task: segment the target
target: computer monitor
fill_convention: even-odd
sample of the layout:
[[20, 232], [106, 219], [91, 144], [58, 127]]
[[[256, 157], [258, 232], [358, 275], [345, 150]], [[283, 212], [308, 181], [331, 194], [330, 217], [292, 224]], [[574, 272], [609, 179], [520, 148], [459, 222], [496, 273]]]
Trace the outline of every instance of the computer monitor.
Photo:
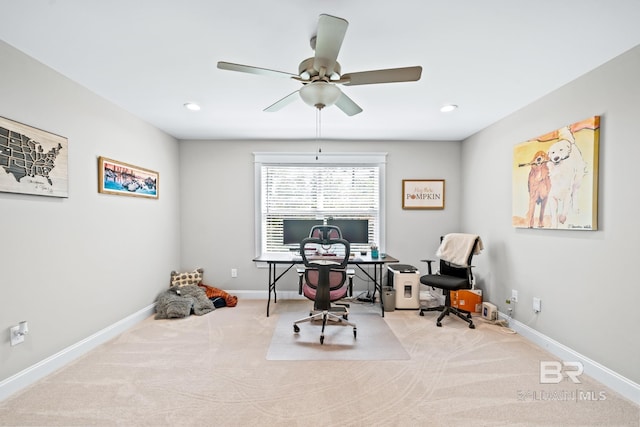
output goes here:
[[283, 245], [299, 245], [301, 241], [309, 236], [310, 231], [313, 226], [323, 224], [323, 220], [305, 219], [283, 219]]
[[334, 225], [339, 227], [341, 231], [342, 237], [350, 243], [359, 244], [369, 244], [369, 221], [366, 219], [330, 219], [326, 221], [328, 225]]

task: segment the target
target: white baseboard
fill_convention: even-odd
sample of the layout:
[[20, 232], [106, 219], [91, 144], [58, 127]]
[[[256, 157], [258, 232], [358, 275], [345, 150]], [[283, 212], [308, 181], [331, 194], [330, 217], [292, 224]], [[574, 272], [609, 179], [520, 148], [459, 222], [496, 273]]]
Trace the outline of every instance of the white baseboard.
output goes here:
[[[268, 294], [266, 290], [233, 290], [228, 292], [236, 296], [240, 299], [262, 299], [266, 301]], [[299, 295], [297, 291], [289, 290], [278, 290], [277, 293], [278, 299], [286, 300], [289, 299], [306, 299], [303, 295]], [[272, 303], [274, 300], [272, 294]]]
[[37, 363], [0, 382], [0, 401], [43, 378], [58, 369], [64, 366], [98, 346], [120, 334], [153, 314], [155, 310], [155, 303], [154, 303], [84, 339]]
[[509, 327], [525, 338], [551, 353], [564, 361], [581, 362], [585, 373], [633, 402], [640, 405], [640, 385], [562, 344], [520, 322], [511, 318], [501, 312], [499, 317], [509, 322]]

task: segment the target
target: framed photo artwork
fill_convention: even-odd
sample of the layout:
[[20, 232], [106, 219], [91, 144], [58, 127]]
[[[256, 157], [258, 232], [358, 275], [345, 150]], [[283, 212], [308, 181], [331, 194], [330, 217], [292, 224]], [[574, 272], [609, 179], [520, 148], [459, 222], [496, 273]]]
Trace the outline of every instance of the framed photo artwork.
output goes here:
[[514, 146], [512, 169], [512, 226], [518, 228], [557, 229], [590, 231], [597, 230], [598, 196], [598, 177], [600, 116], [594, 116], [563, 127]]
[[101, 193], [128, 196], [157, 199], [159, 195], [159, 173], [148, 169], [103, 157], [99, 157], [98, 162], [99, 180], [99, 186], [98, 191]]
[[444, 209], [445, 205], [445, 180], [441, 179], [423, 179], [411, 180], [407, 179], [402, 181], [402, 209]]
[[0, 191], [5, 192], [67, 198], [68, 194], [68, 142], [67, 138], [39, 129], [1, 117], [0, 118]]

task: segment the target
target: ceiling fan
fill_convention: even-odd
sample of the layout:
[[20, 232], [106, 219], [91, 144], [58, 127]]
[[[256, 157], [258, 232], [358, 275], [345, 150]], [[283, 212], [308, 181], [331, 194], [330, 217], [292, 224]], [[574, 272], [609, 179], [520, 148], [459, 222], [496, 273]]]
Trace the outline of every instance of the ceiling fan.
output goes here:
[[269, 106], [263, 111], [272, 112], [278, 111], [295, 100], [297, 93], [309, 105], [320, 109], [334, 104], [350, 117], [363, 111], [361, 108], [338, 88], [337, 83], [347, 86], [354, 85], [416, 81], [421, 78], [422, 66], [387, 69], [341, 74], [341, 68], [337, 58], [349, 23], [344, 19], [325, 14], [321, 14], [318, 22], [317, 33], [311, 40], [311, 46], [315, 51], [315, 56], [302, 61], [299, 66], [298, 75], [280, 71], [220, 61], [216, 66], [220, 69], [262, 75], [267, 75], [290, 78], [302, 83], [303, 87], [288, 95]]

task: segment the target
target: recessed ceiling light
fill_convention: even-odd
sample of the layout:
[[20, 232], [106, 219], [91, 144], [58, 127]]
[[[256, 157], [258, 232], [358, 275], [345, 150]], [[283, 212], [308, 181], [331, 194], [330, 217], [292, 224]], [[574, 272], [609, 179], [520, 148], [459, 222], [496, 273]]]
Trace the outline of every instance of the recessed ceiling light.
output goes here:
[[449, 112], [453, 111], [458, 108], [458, 106], [453, 104], [449, 104], [441, 107], [440, 111], [443, 112]]
[[185, 108], [191, 111], [199, 111], [201, 108], [198, 104], [190, 102], [186, 103], [184, 105]]

